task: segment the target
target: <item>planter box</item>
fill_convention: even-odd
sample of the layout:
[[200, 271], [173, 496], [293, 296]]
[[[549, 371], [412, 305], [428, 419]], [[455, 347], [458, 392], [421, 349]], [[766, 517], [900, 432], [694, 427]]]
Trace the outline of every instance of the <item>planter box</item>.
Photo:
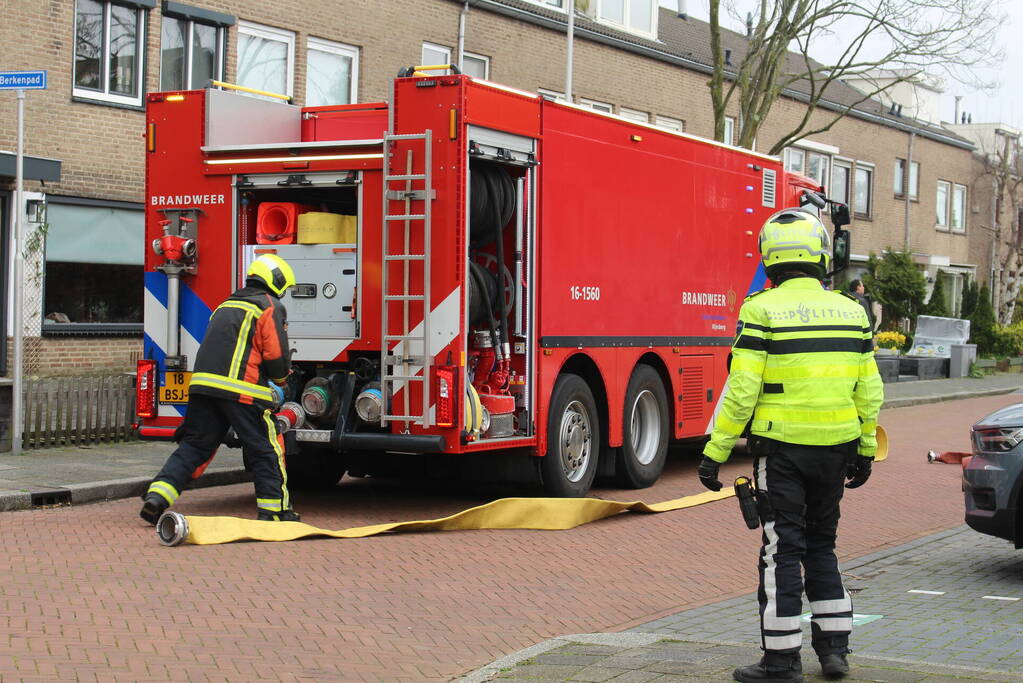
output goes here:
[[996, 367], [996, 361], [993, 359], [989, 359], [984, 358], [980, 359], [977, 359], [975, 363], [977, 368], [983, 370], [994, 370]]
[[913, 358], [903, 357], [899, 359], [899, 371], [900, 375], [914, 375], [921, 380], [947, 378], [949, 375], [949, 359], [935, 358]]
[[897, 382], [899, 378], [899, 358], [894, 356], [875, 356], [875, 361], [882, 379], [884, 383]]

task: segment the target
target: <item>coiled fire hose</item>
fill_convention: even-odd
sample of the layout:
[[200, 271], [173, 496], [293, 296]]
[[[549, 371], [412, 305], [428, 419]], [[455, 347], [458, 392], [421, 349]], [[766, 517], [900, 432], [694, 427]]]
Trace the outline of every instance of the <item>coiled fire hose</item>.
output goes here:
[[[259, 541], [289, 541], [312, 536], [352, 539], [388, 533], [495, 529], [567, 530], [627, 511], [650, 514], [674, 511], [736, 496], [734, 488], [727, 488], [717, 492], [709, 491], [649, 505], [640, 501], [625, 502], [588, 498], [503, 498], [438, 519], [385, 523], [338, 530], [330, 530], [299, 522], [270, 522], [223, 516], [186, 516], [173, 511], [165, 511], [157, 522], [156, 531], [159, 541], [168, 547], [181, 544], [210, 545], [246, 540]], [[888, 453], [888, 442], [886, 432], [879, 426], [877, 432], [878, 447], [875, 462], [886, 460]]]

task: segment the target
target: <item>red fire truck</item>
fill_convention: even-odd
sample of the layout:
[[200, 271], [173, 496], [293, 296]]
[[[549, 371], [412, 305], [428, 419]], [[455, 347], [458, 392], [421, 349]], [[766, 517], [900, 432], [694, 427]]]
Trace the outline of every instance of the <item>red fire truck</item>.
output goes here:
[[532, 474], [550, 496], [584, 495], [598, 472], [633, 488], [651, 485], [662, 472], [669, 442], [706, 435], [721, 401], [728, 353], [742, 299], [765, 284], [757, 246], [759, 226], [779, 208], [821, 201], [819, 185], [785, 171], [773, 157], [603, 114], [467, 76], [411, 67], [394, 80], [391, 102], [306, 108], [232, 91], [223, 83], [205, 90], [157, 93], [147, 96], [145, 352], [137, 373], [137, 410], [143, 439], [170, 439], [186, 408], [190, 370], [212, 309], [242, 282], [247, 265], [262, 253], [276, 253], [293, 266], [299, 284], [285, 295], [294, 373], [285, 389], [278, 422], [286, 432], [288, 475], [293, 482], [335, 484], [341, 476], [386, 473], [453, 458], [496, 473], [510, 461]]

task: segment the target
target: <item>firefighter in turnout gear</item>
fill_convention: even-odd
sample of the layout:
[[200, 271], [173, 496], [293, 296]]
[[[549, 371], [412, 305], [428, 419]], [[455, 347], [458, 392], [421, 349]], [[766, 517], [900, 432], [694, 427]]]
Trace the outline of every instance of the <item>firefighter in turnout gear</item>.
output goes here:
[[882, 382], [873, 357], [872, 334], [865, 311], [852, 297], [824, 289], [821, 282], [829, 269], [831, 240], [820, 219], [805, 210], [791, 209], [777, 212], [764, 225], [760, 234], [761, 259], [774, 288], [749, 296], [740, 309], [727, 389], [699, 468], [699, 479], [709, 489], [719, 491], [718, 470], [747, 426], [754, 459], [754, 483], [763, 536], [759, 564], [759, 600], [763, 655], [759, 663], [734, 670], [736, 681], [802, 681], [800, 653], [802, 638], [800, 618], [804, 588], [811, 608], [812, 645], [826, 677], [843, 677], [848, 671], [848, 640], [852, 623], [852, 602], [842, 583], [835, 548], [840, 502], [845, 488], [856, 488], [868, 480], [876, 447], [876, 421], [883, 399]]
[[286, 312], [279, 299], [296, 282], [293, 270], [287, 262], [274, 254], [264, 254], [256, 259], [247, 270], [245, 287], [236, 291], [213, 312], [197, 355], [189, 387], [189, 399], [185, 418], [175, 435], [179, 445], [148, 488], [140, 515], [146, 521], [155, 524], [162, 513], [175, 502], [196, 471], [211, 459], [231, 427], [242, 444], [244, 465], [253, 474], [257, 503], [258, 519], [270, 521], [299, 521], [299, 515], [291, 509], [286, 476], [283, 447], [279, 440], [271, 409], [273, 396], [268, 380], [280, 386], [286, 383], [290, 370]]

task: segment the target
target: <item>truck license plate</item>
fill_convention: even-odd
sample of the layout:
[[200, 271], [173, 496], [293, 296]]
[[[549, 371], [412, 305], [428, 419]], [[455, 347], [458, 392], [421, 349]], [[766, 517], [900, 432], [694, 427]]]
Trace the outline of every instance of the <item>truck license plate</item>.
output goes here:
[[164, 384], [160, 389], [160, 397], [159, 399], [161, 403], [187, 403], [189, 394], [188, 389], [191, 373], [179, 371], [170, 371], [165, 373]]

